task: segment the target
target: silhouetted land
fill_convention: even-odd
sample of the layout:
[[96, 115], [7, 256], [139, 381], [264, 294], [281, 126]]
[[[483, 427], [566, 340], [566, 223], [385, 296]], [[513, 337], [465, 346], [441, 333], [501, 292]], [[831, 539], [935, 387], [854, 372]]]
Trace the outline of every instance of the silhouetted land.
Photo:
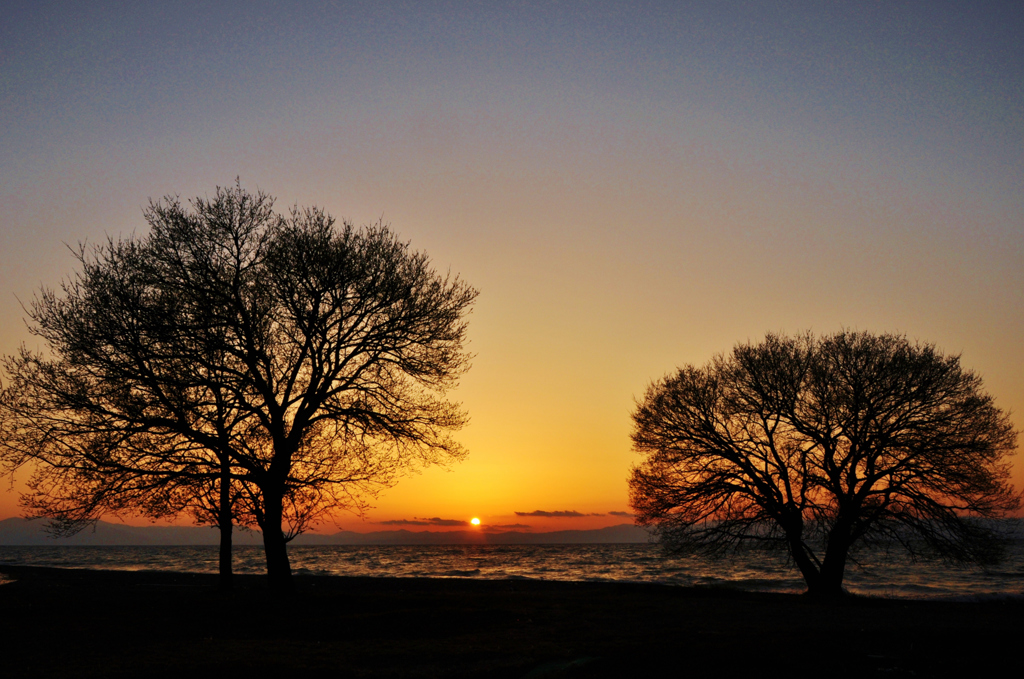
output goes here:
[[315, 577], [297, 576], [294, 596], [269, 593], [263, 576], [237, 576], [237, 590], [226, 594], [216, 591], [216, 576], [149, 572], [113, 572], [1, 566], [0, 571], [16, 581], [0, 586], [0, 634], [4, 677], [164, 677], [239, 676], [346, 677], [589, 677], [812, 676], [965, 676], [994, 673], [999, 666], [1015, 667], [1024, 626], [1024, 601], [968, 603], [851, 599], [829, 606], [797, 596], [683, 588], [648, 584]]

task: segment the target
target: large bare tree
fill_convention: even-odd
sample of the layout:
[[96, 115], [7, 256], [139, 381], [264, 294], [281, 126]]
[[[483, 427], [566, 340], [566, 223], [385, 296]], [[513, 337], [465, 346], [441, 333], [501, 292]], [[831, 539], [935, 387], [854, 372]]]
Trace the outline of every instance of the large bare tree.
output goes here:
[[[208, 456], [208, 465], [187, 463], [173, 478], [221, 479], [220, 485], [263, 532], [270, 584], [277, 589], [291, 586], [286, 542], [331, 508], [356, 508], [410, 466], [457, 461], [465, 452], [449, 434], [465, 422], [464, 412], [444, 395], [468, 366], [464, 345], [467, 312], [478, 293], [459, 279], [436, 274], [425, 254], [412, 251], [383, 224], [357, 229], [313, 208], [275, 214], [271, 197], [235, 186], [185, 205], [175, 197], [152, 203], [145, 214], [151, 230], [145, 238], [118, 242], [81, 256], [82, 272], [59, 293], [45, 292], [31, 308], [32, 328], [48, 342], [51, 358], [24, 353], [7, 361], [13, 387], [30, 383], [43, 393], [35, 399], [18, 398], [21, 431], [59, 412], [58, 419], [92, 436], [124, 436], [128, 444], [102, 448], [119, 466], [140, 450], [155, 454], [142, 464], [124, 464], [141, 478], [159, 478], [177, 464], [180, 450]], [[139, 281], [122, 314], [118, 303], [95, 305], [90, 293], [108, 274]], [[21, 447], [17, 453], [41, 459], [43, 474], [67, 461]], [[181, 481], [175, 491], [188, 494], [188, 485]]]
[[1008, 418], [982, 389], [981, 378], [960, 366], [959, 356], [943, 356], [933, 345], [911, 343], [901, 336], [846, 331], [820, 338], [769, 335], [761, 344], [743, 344], [703, 367], [686, 366], [650, 386], [634, 414], [633, 445], [646, 459], [633, 469], [630, 481], [631, 502], [641, 524], [655, 527], [666, 545], [677, 550], [715, 554], [749, 543], [786, 549], [814, 595], [838, 596], [850, 555], [857, 547], [875, 543], [897, 544], [915, 554], [930, 552], [960, 562], [987, 562], [998, 555], [997, 531], [982, 519], [994, 519], [1018, 507], [1019, 500], [1009, 483], [1009, 456], [1015, 452], [1016, 434]]

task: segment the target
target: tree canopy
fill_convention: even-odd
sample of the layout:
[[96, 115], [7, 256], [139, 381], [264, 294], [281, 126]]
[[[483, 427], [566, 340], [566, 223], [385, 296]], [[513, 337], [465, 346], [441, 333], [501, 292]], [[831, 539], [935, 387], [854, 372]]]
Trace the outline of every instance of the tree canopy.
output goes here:
[[814, 594], [838, 595], [851, 551], [869, 544], [899, 545], [914, 554], [932, 553], [960, 562], [987, 562], [998, 556], [998, 534], [981, 519], [995, 519], [1020, 506], [1009, 480], [1008, 458], [1015, 452], [1016, 434], [1007, 416], [983, 390], [981, 378], [960, 366], [959, 356], [944, 356], [932, 345], [911, 342], [899, 335], [844, 331], [826, 337], [769, 335], [759, 344], [741, 344], [703, 367], [687, 366], [650, 385], [634, 414], [633, 446], [645, 459], [630, 474], [630, 500], [641, 524], [654, 527], [665, 544], [677, 550], [714, 554], [748, 543], [786, 549]]
[[251, 522], [263, 531], [271, 585], [287, 587], [291, 576], [284, 544], [327, 511], [340, 507], [356, 509], [410, 466], [457, 461], [466, 453], [449, 434], [465, 422], [465, 414], [444, 396], [468, 366], [464, 344], [467, 315], [477, 292], [459, 279], [435, 273], [425, 254], [413, 251], [384, 224], [361, 228], [340, 224], [319, 208], [293, 208], [287, 216], [275, 213], [272, 197], [235, 187], [183, 204], [177, 197], [151, 203], [145, 214], [151, 232], [146, 237], [114, 241], [77, 253], [81, 270], [57, 292], [44, 290], [30, 308], [30, 328], [48, 344], [46, 355], [24, 350], [4, 362], [11, 383], [5, 393], [6, 458], [11, 466], [33, 459], [40, 463], [28, 504], [84, 520], [111, 508], [159, 515], [197, 507], [216, 523]]

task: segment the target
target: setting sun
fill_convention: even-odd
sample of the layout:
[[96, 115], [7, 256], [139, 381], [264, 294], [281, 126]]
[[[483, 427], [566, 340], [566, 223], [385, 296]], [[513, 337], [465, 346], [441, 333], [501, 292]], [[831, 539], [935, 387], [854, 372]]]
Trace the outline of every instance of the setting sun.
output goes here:
[[473, 517], [470, 521], [471, 524], [475, 526], [479, 526], [481, 522], [479, 518]]

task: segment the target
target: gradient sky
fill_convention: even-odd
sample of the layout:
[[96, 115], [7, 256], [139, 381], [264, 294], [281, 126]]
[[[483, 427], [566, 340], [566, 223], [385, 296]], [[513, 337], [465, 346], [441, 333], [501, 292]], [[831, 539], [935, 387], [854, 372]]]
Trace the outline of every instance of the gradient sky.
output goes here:
[[[6, 1], [0, 35], [0, 353], [38, 344], [25, 330], [21, 304], [75, 270], [67, 244], [145, 233], [141, 212], [150, 197], [208, 195], [235, 180], [278, 197], [279, 207], [316, 204], [360, 225], [382, 218], [443, 270], [450, 268], [481, 291], [468, 332], [475, 363], [456, 394], [473, 420], [459, 435], [471, 456], [450, 470], [432, 469], [405, 479], [379, 498], [365, 519], [340, 514], [340, 526], [364, 532], [423, 517], [549, 529], [620, 524], [631, 463], [630, 413], [648, 383], [684, 363], [699, 363], [767, 332], [893, 331], [936, 344], [982, 375], [989, 392], [1024, 427], [1024, 4], [1017, 2], [586, 2], [295, 2], [59, 3]], [[0, 518], [17, 515], [16, 493], [0, 493]], [[534, 510], [604, 516], [522, 516]], [[1024, 487], [1023, 459], [1013, 468], [1016, 487]]]

